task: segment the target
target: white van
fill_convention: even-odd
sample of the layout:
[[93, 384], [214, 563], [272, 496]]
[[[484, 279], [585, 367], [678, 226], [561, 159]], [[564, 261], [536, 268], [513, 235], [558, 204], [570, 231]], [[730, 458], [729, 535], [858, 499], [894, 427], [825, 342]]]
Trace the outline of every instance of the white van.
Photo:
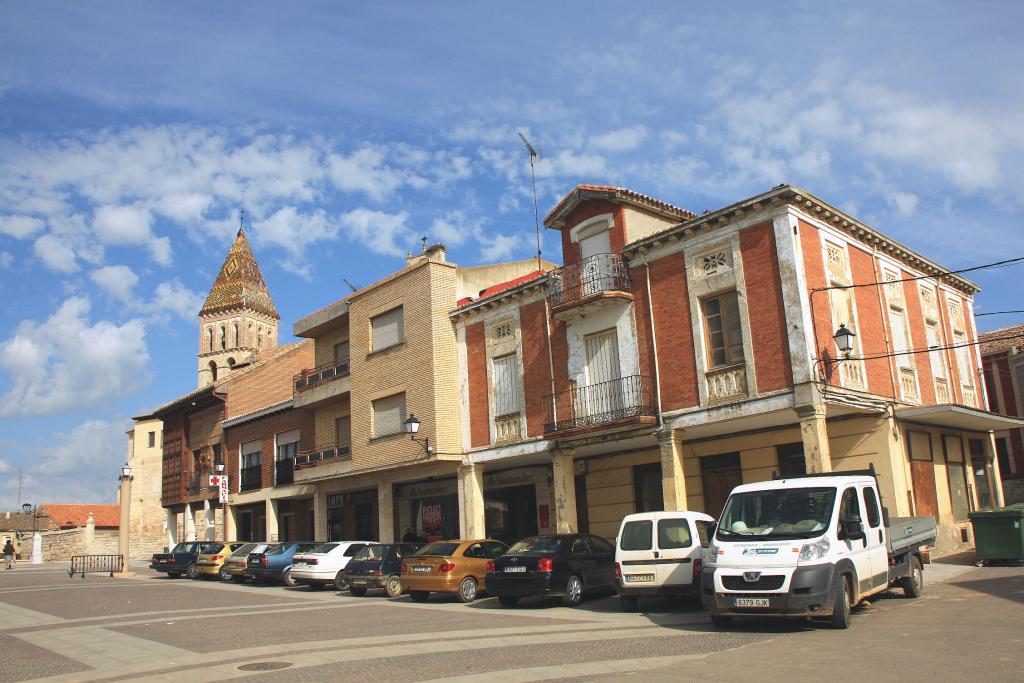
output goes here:
[[623, 611], [636, 611], [640, 596], [663, 596], [696, 595], [699, 589], [704, 556], [715, 521], [711, 516], [695, 511], [667, 511], [630, 514], [624, 518], [616, 538], [615, 575], [617, 590]]

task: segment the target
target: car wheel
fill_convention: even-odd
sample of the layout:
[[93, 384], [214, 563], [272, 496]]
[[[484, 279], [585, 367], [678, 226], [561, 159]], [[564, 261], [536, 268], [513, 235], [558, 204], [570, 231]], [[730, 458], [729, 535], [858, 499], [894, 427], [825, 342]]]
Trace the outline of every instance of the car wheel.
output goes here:
[[291, 573], [291, 569], [287, 569], [282, 573], [281, 580], [282, 584], [286, 587], [295, 587], [297, 584], [296, 580], [292, 578]]
[[725, 628], [731, 626], [733, 622], [733, 617], [725, 615], [711, 614], [710, 618], [713, 625], [718, 628]]
[[635, 612], [637, 609], [639, 600], [637, 596], [628, 596], [624, 595], [620, 597], [620, 607], [623, 612]]
[[901, 579], [901, 586], [904, 593], [905, 597], [913, 599], [919, 597], [923, 591], [924, 585], [923, 570], [920, 559], [916, 556], [911, 558], [911, 575]]
[[499, 596], [498, 599], [500, 604], [504, 607], [512, 607], [516, 606], [519, 600], [518, 596]]
[[471, 576], [465, 578], [460, 582], [457, 594], [457, 596], [460, 602], [465, 603], [472, 603], [476, 598], [478, 590], [477, 582], [475, 578]]
[[197, 578], [197, 573], [195, 563], [190, 563], [187, 568], [185, 574], [188, 578], [193, 580]]
[[566, 586], [565, 594], [562, 601], [563, 605], [567, 607], [575, 607], [582, 601], [583, 593], [583, 584], [581, 579], [575, 575], [571, 575], [568, 580]]
[[367, 591], [367, 587], [349, 587], [350, 594], [356, 597], [362, 597], [366, 595]]
[[852, 597], [851, 596], [850, 584], [847, 575], [839, 575], [837, 579], [835, 590], [835, 602], [831, 619], [831, 626], [836, 629], [846, 629], [849, 627]]
[[385, 588], [388, 597], [393, 598], [401, 597], [403, 590], [399, 576], [393, 575], [388, 578]]
[[409, 593], [410, 597], [413, 601], [420, 602], [426, 602], [430, 595], [429, 591], [414, 591], [410, 590]]
[[167, 576], [172, 579], [176, 579], [180, 577], [181, 576], [181, 572], [168, 572]]
[[338, 571], [334, 580], [334, 585], [337, 591], [343, 591], [349, 588], [347, 581], [345, 579], [342, 571]]
[[233, 578], [226, 569], [222, 568], [219, 571], [219, 577], [221, 581], [229, 581]]

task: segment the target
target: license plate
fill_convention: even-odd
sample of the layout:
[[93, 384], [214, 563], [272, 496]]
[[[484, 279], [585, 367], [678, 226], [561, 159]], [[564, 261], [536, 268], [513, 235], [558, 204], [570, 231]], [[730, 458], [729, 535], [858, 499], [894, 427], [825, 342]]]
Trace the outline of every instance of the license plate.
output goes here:
[[770, 600], [767, 598], [735, 598], [733, 602], [734, 607], [762, 608], [766, 608], [770, 606]]
[[653, 582], [655, 577], [653, 573], [649, 573], [647, 574], [628, 574], [623, 577], [626, 582]]
[[504, 572], [509, 573], [523, 573], [527, 570], [525, 566], [510, 566], [504, 568]]
[[413, 572], [418, 573], [428, 573], [432, 571], [432, 567], [428, 566], [413, 566]]
[[349, 583], [354, 586], [361, 586], [366, 585], [367, 582], [364, 580], [350, 580]]

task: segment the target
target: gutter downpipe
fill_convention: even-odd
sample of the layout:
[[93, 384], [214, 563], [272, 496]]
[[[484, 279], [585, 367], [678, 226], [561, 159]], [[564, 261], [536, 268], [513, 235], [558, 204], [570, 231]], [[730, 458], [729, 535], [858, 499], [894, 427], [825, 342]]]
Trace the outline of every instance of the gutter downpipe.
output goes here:
[[653, 301], [652, 297], [648, 262], [645, 254], [641, 252], [640, 257], [645, 269], [646, 292], [648, 315], [651, 333], [651, 341], [654, 354], [655, 385], [658, 419], [657, 425], [655, 433], [658, 434], [663, 430], [664, 426], [662, 411], [660, 379], [660, 368], [653, 313]]
[[545, 305], [545, 326], [550, 378], [551, 384], [552, 408], [554, 421], [558, 423], [557, 403], [555, 382], [553, 356], [551, 336], [551, 310], [545, 287], [545, 295], [544, 299]]

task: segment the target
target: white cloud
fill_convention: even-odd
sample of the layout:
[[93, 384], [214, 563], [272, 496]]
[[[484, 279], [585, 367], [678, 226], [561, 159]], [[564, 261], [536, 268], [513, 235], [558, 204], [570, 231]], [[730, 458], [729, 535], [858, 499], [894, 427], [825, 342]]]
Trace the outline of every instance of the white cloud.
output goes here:
[[53, 234], [47, 234], [38, 238], [34, 244], [34, 251], [37, 257], [51, 270], [62, 273], [72, 273], [79, 270], [74, 250], [58, 237]]
[[185, 321], [194, 322], [205, 300], [205, 296], [184, 286], [178, 279], [161, 283], [156, 287], [151, 303], [148, 308], [153, 311], [166, 310], [173, 312]]
[[6, 251], [0, 251], [0, 268], [6, 269], [10, 267], [13, 263], [14, 258], [13, 255]]
[[102, 206], [96, 210], [92, 226], [94, 234], [106, 245], [138, 245], [147, 242], [151, 235], [151, 227], [153, 220], [152, 213], [147, 209], [129, 206]]
[[360, 208], [342, 215], [340, 220], [350, 236], [376, 253], [385, 255], [402, 256], [416, 244], [416, 234], [407, 226], [408, 216], [404, 211], [394, 214]]
[[30, 216], [18, 215], [0, 216], [0, 233], [8, 235], [16, 239], [24, 239], [44, 229], [45, 223], [39, 219]]
[[607, 175], [607, 164], [604, 156], [596, 154], [578, 153], [572, 150], [560, 150], [552, 156], [542, 157], [536, 167], [537, 178], [582, 178], [601, 179]]
[[94, 271], [90, 275], [90, 279], [101, 288], [110, 296], [124, 302], [132, 301], [133, 295], [133, 289], [140, 279], [129, 266], [122, 265], [116, 266], [107, 266]]
[[88, 300], [81, 297], [68, 298], [46, 322], [22, 321], [14, 335], [0, 345], [0, 368], [9, 375], [12, 387], [0, 400], [0, 417], [54, 414], [62, 411], [79, 410], [111, 397], [124, 395], [137, 389], [148, 379], [145, 372], [150, 359], [145, 341], [145, 327], [142, 321], [133, 318], [120, 326], [105, 320], [91, 325], [87, 317], [90, 307]]
[[496, 233], [484, 236], [480, 239], [482, 261], [498, 261], [507, 259], [513, 256], [514, 252], [525, 247], [529, 241], [525, 234], [507, 234]]
[[340, 154], [330, 154], [327, 159], [327, 169], [329, 177], [335, 186], [344, 191], [353, 192], [362, 192], [376, 200], [380, 200], [391, 194], [403, 184], [402, 174], [385, 164], [385, 152], [379, 147], [365, 146], [348, 155]]
[[619, 129], [591, 137], [590, 145], [597, 149], [612, 152], [632, 151], [638, 149], [648, 136], [648, 128], [643, 124]]
[[912, 216], [916, 211], [920, 198], [916, 194], [904, 192], [894, 192], [887, 197], [890, 205], [896, 210], [897, 216], [904, 218]]

